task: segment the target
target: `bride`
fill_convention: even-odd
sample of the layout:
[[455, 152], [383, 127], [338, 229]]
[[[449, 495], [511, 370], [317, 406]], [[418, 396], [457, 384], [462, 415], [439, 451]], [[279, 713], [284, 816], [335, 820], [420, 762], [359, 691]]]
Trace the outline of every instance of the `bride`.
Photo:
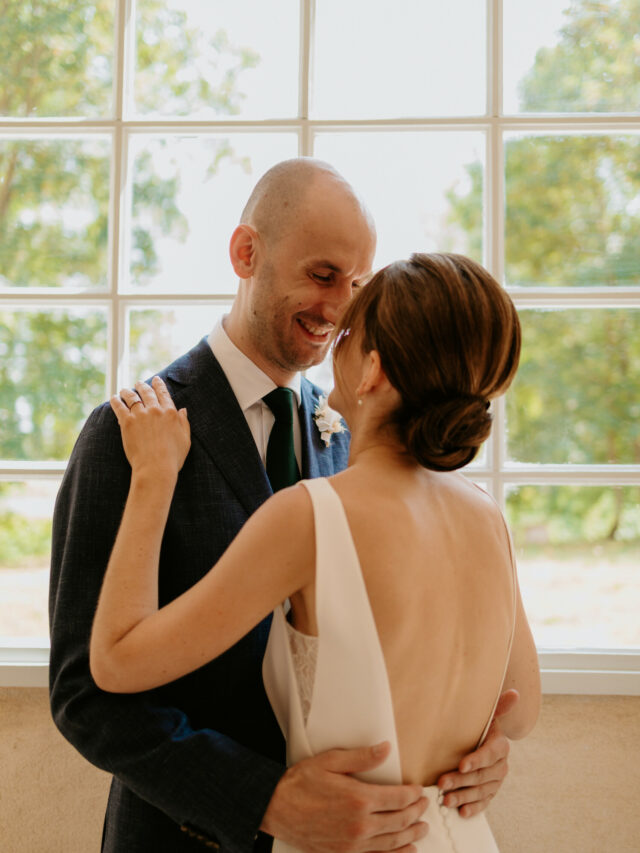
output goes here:
[[275, 611], [263, 671], [266, 689], [287, 741], [288, 763], [292, 764], [332, 746], [353, 747], [387, 740], [387, 760], [363, 779], [385, 783], [415, 783], [425, 787], [429, 833], [415, 844], [424, 853], [490, 853], [497, 849], [484, 814], [466, 820], [443, 805], [435, 781], [483, 739], [501, 692], [515, 687], [521, 699], [501, 720], [502, 729], [511, 739], [525, 736], [537, 721], [540, 697], [537, 656], [518, 590], [510, 538], [502, 516], [493, 499], [456, 470], [471, 461], [491, 429], [490, 400], [505, 392], [517, 371], [521, 331], [514, 306], [502, 288], [481, 266], [459, 255], [416, 254], [379, 271], [350, 304], [335, 330], [334, 361], [335, 387], [328, 401], [349, 424], [352, 436], [348, 469], [328, 479], [305, 481], [277, 493], [256, 512], [210, 572], [185, 594], [158, 610], [157, 573], [163, 531], [178, 476], [191, 444], [187, 411], [177, 411], [160, 378], [111, 399], [132, 471], [130, 492], [102, 588], [91, 637], [91, 673], [100, 688], [115, 692], [139, 692], [170, 682], [224, 653], [270, 612]]

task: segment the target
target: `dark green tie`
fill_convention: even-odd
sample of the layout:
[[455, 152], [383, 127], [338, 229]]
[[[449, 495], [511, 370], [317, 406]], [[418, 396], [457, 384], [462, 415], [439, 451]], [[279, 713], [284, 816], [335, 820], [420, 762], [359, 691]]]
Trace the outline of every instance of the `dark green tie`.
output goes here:
[[268, 442], [266, 458], [266, 469], [273, 491], [287, 487], [296, 483], [300, 478], [294, 447], [293, 424], [293, 393], [290, 388], [279, 387], [265, 396], [263, 400], [273, 412], [275, 419]]

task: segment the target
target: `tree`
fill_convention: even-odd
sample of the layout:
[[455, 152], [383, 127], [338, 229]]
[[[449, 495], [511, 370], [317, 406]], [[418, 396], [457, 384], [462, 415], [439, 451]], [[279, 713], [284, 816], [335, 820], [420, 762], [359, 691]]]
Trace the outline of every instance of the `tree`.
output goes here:
[[[638, 285], [640, 265], [640, 138], [630, 134], [563, 134], [555, 135], [513, 135], [505, 142], [505, 277], [508, 285], [530, 286]], [[569, 311], [522, 311], [523, 347], [520, 370], [507, 399], [508, 451], [512, 459], [525, 462], [576, 463], [640, 463], [638, 384], [640, 380], [640, 316], [637, 311], [617, 309], [573, 309]], [[541, 49], [520, 87], [523, 112], [632, 110], [640, 103], [640, 6], [636, 0], [623, 0], [606, 6], [592, 0], [575, 0], [567, 10], [557, 46]], [[626, 492], [621, 488], [593, 488], [581, 490], [562, 488], [558, 490], [521, 488], [509, 503], [516, 525], [538, 524], [543, 516], [548, 527], [555, 525], [555, 536], [570, 536], [583, 541], [587, 533], [575, 518], [587, 519], [600, 538], [628, 537]], [[479, 248], [482, 233], [472, 217], [482, 197], [482, 173], [477, 163], [468, 166], [471, 188], [465, 196], [449, 193], [453, 221], [472, 227], [471, 243]], [[634, 537], [640, 537], [640, 523], [633, 521]], [[564, 533], [557, 531], [560, 516]]]
[[[84, 290], [103, 288], [107, 285], [108, 228], [111, 143], [108, 134], [55, 134], [0, 140], [0, 285], [13, 288], [74, 286]], [[55, 309], [0, 311], [0, 458], [14, 460], [63, 460], [69, 455], [80, 425], [95, 402], [104, 398], [107, 350], [107, 317], [105, 309], [68, 310], [61, 306]], [[0, 115], [18, 118], [76, 117], [101, 118], [111, 116], [114, 63], [114, 2], [106, 0], [1, 0], [0, 5]], [[210, 42], [188, 23], [186, 15], [157, 0], [141, 0], [136, 35], [136, 101], [140, 113], [184, 115], [201, 106], [216, 114], [237, 114], [243, 97], [239, 84], [240, 74], [260, 61], [253, 51], [231, 45], [224, 31], [219, 31]], [[142, 223], [151, 219], [161, 234], [179, 236], [188, 226], [175, 201], [179, 187], [176, 178], [164, 178], [155, 171], [151, 156], [143, 153], [136, 162], [133, 196], [132, 274], [141, 284], [154, 272], [157, 262], [152, 232]], [[0, 565], [17, 565], [48, 551], [48, 522], [28, 520], [8, 510], [0, 513]], [[212, 156], [211, 171], [234, 152], [223, 144]], [[0, 483], [0, 496], [13, 494], [20, 486]]]
[[[16, 288], [70, 285], [85, 289], [106, 287], [111, 143], [107, 135], [50, 136], [0, 142], [0, 283]], [[75, 314], [61, 311], [4, 312], [0, 340], [3, 358], [0, 364], [0, 457], [12, 459], [66, 459], [89, 404], [103, 398], [106, 357], [106, 313], [99, 311]], [[16, 117], [101, 117], [110, 115], [114, 49], [114, 7], [112, 0], [3, 0], [0, 34], [0, 114]], [[184, 114], [202, 105], [218, 114], [237, 114], [243, 96], [238, 85], [240, 73], [259, 62], [255, 52], [232, 46], [223, 30], [209, 42], [189, 25], [185, 14], [158, 0], [142, 0], [136, 35], [136, 98], [141, 112]], [[151, 220], [162, 235], [180, 236], [188, 226], [176, 204], [177, 178], [163, 178], [155, 170], [149, 153], [137, 158], [133, 191], [132, 275], [142, 284], [157, 266], [153, 235], [144, 222]], [[212, 155], [212, 170], [233, 153], [228, 144]]]

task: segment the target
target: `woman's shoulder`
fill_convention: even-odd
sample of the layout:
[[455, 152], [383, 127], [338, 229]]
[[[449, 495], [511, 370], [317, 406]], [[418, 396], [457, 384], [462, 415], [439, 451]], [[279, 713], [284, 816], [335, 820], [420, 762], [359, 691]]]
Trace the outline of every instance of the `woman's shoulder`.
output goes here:
[[498, 504], [492, 495], [482, 486], [475, 482], [468, 476], [458, 471], [449, 472], [436, 474], [436, 483], [440, 488], [449, 492], [457, 498], [477, 507], [491, 514], [501, 514]]
[[274, 522], [288, 524], [293, 527], [313, 520], [313, 506], [311, 496], [305, 485], [306, 481], [301, 481], [293, 485], [282, 489], [273, 494], [260, 508], [259, 512], [265, 518]]

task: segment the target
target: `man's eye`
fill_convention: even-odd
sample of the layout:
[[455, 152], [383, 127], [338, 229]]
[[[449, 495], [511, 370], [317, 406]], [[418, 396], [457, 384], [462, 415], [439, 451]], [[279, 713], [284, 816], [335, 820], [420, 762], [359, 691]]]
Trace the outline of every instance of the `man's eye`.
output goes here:
[[361, 283], [359, 282], [354, 282], [356, 281], [352, 282], [352, 290], [356, 290], [361, 288]]
[[326, 275], [322, 275], [318, 273], [312, 273], [312, 277], [319, 281], [323, 283], [329, 283], [331, 280], [331, 274]]

